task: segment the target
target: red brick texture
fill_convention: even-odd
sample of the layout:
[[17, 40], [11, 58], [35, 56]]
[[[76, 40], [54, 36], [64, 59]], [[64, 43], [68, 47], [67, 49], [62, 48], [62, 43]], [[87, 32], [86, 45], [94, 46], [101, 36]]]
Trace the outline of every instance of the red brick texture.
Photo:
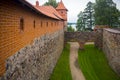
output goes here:
[[[56, 20], [45, 16], [41, 14], [42, 15], [40, 15], [29, 9], [24, 5], [20, 4], [19, 4], [13, 0], [1, 0], [0, 3], [0, 75], [2, 75], [5, 71], [5, 60], [9, 57], [13, 55], [19, 50], [28, 44], [32, 43], [32, 42], [35, 38], [39, 37], [44, 34], [51, 33], [52, 33], [58, 30], [63, 29], [63, 22], [61, 21]], [[24, 26], [23, 30], [20, 30], [20, 19], [23, 18], [24, 22]]]

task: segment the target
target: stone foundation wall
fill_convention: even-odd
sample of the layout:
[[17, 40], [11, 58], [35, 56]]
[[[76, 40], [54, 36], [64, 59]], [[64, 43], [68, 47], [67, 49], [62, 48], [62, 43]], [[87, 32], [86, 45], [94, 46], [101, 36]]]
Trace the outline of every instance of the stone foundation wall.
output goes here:
[[102, 49], [103, 45], [103, 29], [96, 29], [96, 35], [95, 42], [95, 46], [100, 49]]
[[88, 42], [93, 41], [91, 42], [95, 41], [96, 33], [97, 32], [92, 31], [94, 32], [65, 32], [65, 42], [72, 41], [77, 41], [80, 42], [78, 41], [84, 42]]
[[6, 72], [3, 77], [0, 78], [0, 80], [48, 80], [59, 57], [61, 53], [63, 48], [64, 38], [64, 34], [63, 30], [62, 30], [55, 32], [55, 33], [43, 35], [42, 37], [38, 38], [35, 39], [32, 44], [28, 45], [27, 46], [23, 48], [14, 55], [8, 58], [6, 62]]
[[84, 48], [84, 44], [87, 42], [94, 42], [96, 39], [96, 32], [92, 31], [94, 32], [65, 32], [65, 39], [64, 43], [66, 44], [66, 42], [78, 42], [79, 44], [79, 49], [83, 50]]
[[113, 69], [113, 70], [119, 74], [120, 76], [120, 31], [111, 29], [104, 29], [103, 32], [103, 50], [107, 57], [110, 65]]

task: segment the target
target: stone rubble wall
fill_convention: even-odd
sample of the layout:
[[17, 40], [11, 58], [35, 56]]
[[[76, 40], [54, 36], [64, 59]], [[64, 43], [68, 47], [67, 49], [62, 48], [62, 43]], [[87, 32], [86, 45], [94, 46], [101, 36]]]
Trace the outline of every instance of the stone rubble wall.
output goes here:
[[72, 41], [77, 41], [80, 42], [78, 41], [85, 42], [95, 41], [96, 33], [97, 32], [92, 31], [94, 32], [65, 32], [65, 42]]
[[103, 32], [103, 50], [107, 57], [110, 65], [112, 67], [114, 71], [120, 75], [120, 31], [111, 29], [104, 29]]
[[96, 32], [95, 45], [97, 48], [102, 49], [103, 45], [103, 29], [97, 29]]
[[48, 80], [52, 72], [54, 67], [55, 67], [57, 61], [63, 49], [64, 38], [64, 34], [63, 30], [62, 30], [55, 32], [55, 33], [43, 35], [42, 37], [38, 38], [35, 39], [33, 43], [34, 44], [27, 45], [27, 46], [23, 48], [14, 55], [8, 58], [6, 62], [6, 72], [3, 77], [0, 78], [0, 80]]
[[79, 44], [79, 49], [84, 50], [84, 44], [87, 42], [94, 42], [96, 39], [96, 32], [92, 31], [94, 32], [65, 32], [65, 39], [64, 43], [66, 44], [66, 42], [78, 42]]

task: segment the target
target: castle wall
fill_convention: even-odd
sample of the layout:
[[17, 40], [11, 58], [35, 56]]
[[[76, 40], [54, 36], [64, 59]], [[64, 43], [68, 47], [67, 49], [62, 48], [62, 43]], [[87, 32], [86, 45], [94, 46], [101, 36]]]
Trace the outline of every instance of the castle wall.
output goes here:
[[69, 41], [71, 41], [78, 42], [80, 45], [80, 49], [83, 49], [84, 47], [85, 42], [87, 42], [91, 41], [95, 42], [95, 46], [98, 47], [98, 48], [103, 50], [108, 60], [109, 64], [116, 73], [118, 73], [119, 76], [120, 74], [120, 30], [118, 29], [111, 29], [107, 28], [109, 29], [105, 28], [107, 29], [98, 29], [94, 32], [65, 32], [65, 43]]
[[113, 69], [113, 70], [119, 74], [120, 76], [120, 31], [111, 29], [104, 29], [103, 32], [103, 50], [106, 55], [108, 59], [108, 61], [110, 65]]
[[[0, 76], [2, 76], [5, 71], [6, 70], [8, 66], [6, 66], [6, 59], [8, 59], [10, 57], [15, 55], [16, 52], [16, 55], [20, 53], [17, 52], [22, 49], [20, 48], [25, 48], [26, 46], [31, 44], [34, 43], [34, 39], [37, 38], [39, 38], [44, 35], [53, 34], [56, 32], [56, 33], [63, 29], [63, 24], [62, 22], [45, 16], [46, 15], [39, 14], [34, 11], [26, 6], [20, 3], [16, 0], [0, 0]], [[57, 46], [52, 49], [56, 51], [56, 54], [55, 53], [55, 52], [48, 50], [47, 57], [49, 53], [50, 55], [49, 56], [49, 61], [50, 57], [51, 56], [55, 55], [54, 56], [58, 54], [59, 57], [59, 55], [62, 49], [62, 48], [57, 50], [59, 50], [59, 54], [58, 52], [57, 54], [56, 48], [60, 46], [63, 47], [61, 41], [61, 45], [58, 46], [59, 42], [59, 39], [58, 42], [54, 41], [57, 43], [50, 43], [53, 44], [51, 45], [55, 44], [54, 46]], [[40, 54], [30, 52], [30, 53], [25, 51], [25, 52], [19, 54], [21, 54], [22, 55], [24, 53], [24, 55], [34, 56], [34, 54], [38, 55]], [[58, 35], [54, 36], [56, 38], [50, 38], [50, 40], [58, 39], [61, 34], [62, 36], [62, 32], [60, 35], [58, 32]], [[10, 61], [12, 62], [8, 64], [14, 65], [13, 62], [18, 63], [14, 61], [12, 61], [14, 62]], [[21, 24], [21, 18], [23, 19], [23, 23]], [[40, 51], [41, 55], [43, 53], [39, 50], [38, 49], [38, 53]], [[19, 59], [20, 60], [19, 58], [18, 58], [15, 56], [15, 60]], [[49, 45], [48, 43], [51, 41], [47, 41], [48, 47]], [[23, 27], [21, 30], [21, 25], [23, 25]], [[13, 77], [16, 74], [12, 74]], [[48, 37], [44, 39], [49, 39]], [[35, 49], [37, 48], [39, 47], [35, 47]], [[28, 47], [27, 51], [29, 50], [29, 49]], [[25, 57], [22, 58], [24, 60]], [[37, 42], [39, 43], [43, 42], [41, 41], [42, 42]], [[42, 50], [43, 48], [45, 52], [45, 50], [43, 47]], [[34, 62], [30, 63], [33, 64], [33, 63]], [[57, 61], [57, 56], [56, 59]], [[30, 57], [29, 59], [31, 59]], [[53, 46], [51, 47], [52, 48]], [[45, 57], [46, 59], [46, 56]], [[24, 62], [23, 63], [24, 65]]]
[[78, 42], [79, 44], [79, 49], [84, 49], [84, 44], [87, 42], [94, 42], [96, 39], [96, 32], [65, 32], [65, 39], [64, 43], [66, 44], [66, 42]]
[[95, 42], [95, 46], [100, 49], [104, 48], [103, 47], [103, 29], [98, 29], [94, 32], [96, 32], [95, 36], [96, 34]]
[[33, 44], [28, 45], [24, 47], [17, 52], [12, 56], [7, 59], [6, 64], [6, 72], [2, 78], [0, 80], [49, 80], [49, 79], [54, 67], [55, 66], [58, 59], [62, 51], [63, 47], [64, 37], [63, 30], [58, 30], [60, 31], [57, 31], [51, 34], [47, 34], [35, 39], [33, 42]]

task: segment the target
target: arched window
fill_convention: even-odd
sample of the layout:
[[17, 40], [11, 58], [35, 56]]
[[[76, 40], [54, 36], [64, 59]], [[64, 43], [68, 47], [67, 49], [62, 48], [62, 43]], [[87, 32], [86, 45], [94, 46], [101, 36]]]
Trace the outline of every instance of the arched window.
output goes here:
[[20, 20], [20, 31], [23, 31], [24, 29], [24, 19], [22, 17]]
[[35, 28], [36, 27], [35, 23], [35, 19], [33, 22], [33, 27]]

